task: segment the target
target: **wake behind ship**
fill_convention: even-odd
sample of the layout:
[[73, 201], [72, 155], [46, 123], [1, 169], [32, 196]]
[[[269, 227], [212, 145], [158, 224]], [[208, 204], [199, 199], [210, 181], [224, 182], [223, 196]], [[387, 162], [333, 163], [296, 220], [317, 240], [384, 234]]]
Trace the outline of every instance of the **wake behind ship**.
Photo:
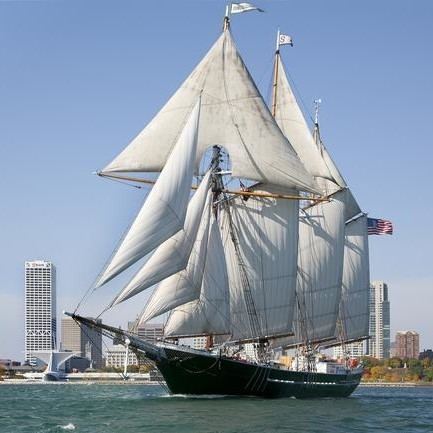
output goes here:
[[[272, 397], [321, 397], [350, 395], [359, 383], [363, 370], [347, 357], [339, 362], [327, 360], [318, 349], [368, 339], [368, 309], [369, 273], [367, 219], [321, 140], [316, 105], [316, 119], [311, 132], [291, 88], [280, 56], [280, 46], [291, 44], [291, 38], [278, 32], [274, 66], [272, 100], [268, 108], [235, 45], [230, 30], [231, 15], [256, 8], [243, 2], [227, 7], [222, 34], [190, 75], [143, 131], [110, 163], [98, 173], [101, 177], [153, 185], [140, 211], [98, 278], [94, 289], [107, 283], [152, 252], [133, 277], [107, 307], [112, 308], [150, 288], [155, 289], [136, 321], [136, 327], [162, 315], [169, 315], [164, 327], [164, 339], [157, 342], [145, 341], [135, 335], [74, 313], [70, 315], [81, 324], [102, 329], [105, 334], [155, 363], [172, 393], [191, 394], [253, 395]], [[207, 350], [198, 351], [182, 345], [183, 338], [207, 337]], [[160, 172], [156, 181], [130, 175], [137, 172]], [[290, 350], [290, 362], [283, 363], [278, 355]]]

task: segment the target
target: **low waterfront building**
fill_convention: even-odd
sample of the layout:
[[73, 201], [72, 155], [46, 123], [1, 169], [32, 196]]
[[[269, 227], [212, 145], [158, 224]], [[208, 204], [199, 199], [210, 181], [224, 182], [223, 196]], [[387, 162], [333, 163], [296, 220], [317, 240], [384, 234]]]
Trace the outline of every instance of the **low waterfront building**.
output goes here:
[[137, 334], [139, 338], [155, 340], [163, 338], [164, 334], [164, 325], [160, 323], [147, 323], [139, 325], [138, 328], [135, 328], [135, 322], [128, 322], [128, 330]]
[[[126, 348], [122, 345], [116, 345], [106, 350], [105, 354], [106, 364], [107, 367], [123, 368], [125, 363], [126, 353]], [[139, 365], [138, 360], [134, 352], [129, 349], [128, 358], [128, 365]]]
[[333, 354], [334, 358], [339, 359], [344, 359], [347, 355], [351, 358], [360, 358], [366, 355], [366, 346], [367, 344], [364, 340], [359, 342], [355, 342], [341, 346], [335, 346], [333, 349]]
[[431, 349], [424, 349], [419, 355], [419, 360], [427, 359], [431, 359], [429, 360], [433, 361], [433, 350]]
[[201, 336], [203, 337], [195, 337], [193, 338], [192, 347], [193, 348], [197, 350], [206, 350], [207, 338], [206, 336]]

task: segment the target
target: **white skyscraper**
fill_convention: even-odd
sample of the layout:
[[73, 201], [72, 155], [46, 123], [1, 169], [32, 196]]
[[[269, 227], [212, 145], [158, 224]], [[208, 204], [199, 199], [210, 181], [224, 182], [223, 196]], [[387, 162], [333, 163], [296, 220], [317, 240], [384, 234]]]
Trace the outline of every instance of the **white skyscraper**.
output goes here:
[[36, 365], [36, 359], [31, 353], [38, 351], [48, 351], [56, 348], [56, 286], [55, 267], [51, 262], [41, 261], [30, 261], [25, 263], [25, 360], [30, 362], [31, 365]]
[[368, 343], [368, 354], [376, 358], [381, 359], [390, 357], [390, 305], [388, 295], [388, 285], [382, 281], [375, 281], [371, 283], [370, 290], [370, 339]]

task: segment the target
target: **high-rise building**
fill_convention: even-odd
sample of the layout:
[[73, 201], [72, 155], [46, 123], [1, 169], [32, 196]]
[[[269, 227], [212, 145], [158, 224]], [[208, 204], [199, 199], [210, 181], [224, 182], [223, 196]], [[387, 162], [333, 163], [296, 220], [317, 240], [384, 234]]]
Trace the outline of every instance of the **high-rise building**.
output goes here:
[[103, 368], [102, 345], [102, 335], [101, 331], [84, 325], [80, 325], [70, 317], [62, 318], [61, 325], [61, 344], [62, 350], [72, 351], [78, 353], [81, 357], [86, 358], [91, 361], [91, 366], [94, 368]]
[[388, 294], [388, 285], [382, 281], [373, 281], [370, 286], [370, 320], [369, 329], [370, 339], [368, 343], [368, 354], [378, 359], [390, 358], [390, 304]]
[[419, 355], [419, 334], [414, 331], [398, 331], [396, 335], [396, 340], [395, 355], [400, 358], [406, 358], [417, 359]]
[[56, 348], [56, 285], [55, 266], [50, 262], [37, 260], [39, 261], [25, 261], [25, 360], [35, 366], [37, 362], [33, 352], [42, 351], [49, 351]]

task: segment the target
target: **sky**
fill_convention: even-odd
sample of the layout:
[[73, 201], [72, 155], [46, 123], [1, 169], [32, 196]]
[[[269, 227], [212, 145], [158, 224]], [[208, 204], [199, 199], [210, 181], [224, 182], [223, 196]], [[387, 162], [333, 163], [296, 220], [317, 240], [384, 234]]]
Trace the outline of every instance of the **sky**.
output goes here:
[[[96, 177], [91, 173], [103, 167], [144, 127], [186, 77], [220, 34], [226, 2], [219, 0], [182, 1], [0, 0], [0, 246], [0, 358], [24, 359], [24, 261], [42, 259], [53, 261], [57, 269], [57, 306], [59, 318], [63, 309], [73, 310], [96, 277], [139, 208], [147, 192]], [[285, 65], [307, 110], [311, 113], [313, 100], [319, 97], [323, 100], [320, 114], [322, 137], [364, 211], [373, 217], [390, 219], [394, 224], [394, 236], [370, 236], [371, 280], [385, 280], [389, 285], [392, 337], [397, 330], [414, 329], [421, 334], [421, 348], [433, 348], [433, 331], [430, 318], [433, 301], [433, 258], [431, 253], [433, 201], [431, 174], [433, 163], [431, 124], [433, 101], [433, 2], [426, 0], [411, 2], [396, 0], [327, 0], [255, 1], [266, 13], [251, 12], [232, 17], [232, 30], [237, 46], [265, 98], [269, 95], [276, 28], [292, 36], [295, 46], [282, 48]], [[127, 279], [127, 275], [96, 291], [83, 312], [100, 312]], [[105, 316], [111, 323], [124, 325], [140, 311], [148, 294], [144, 293]]]

